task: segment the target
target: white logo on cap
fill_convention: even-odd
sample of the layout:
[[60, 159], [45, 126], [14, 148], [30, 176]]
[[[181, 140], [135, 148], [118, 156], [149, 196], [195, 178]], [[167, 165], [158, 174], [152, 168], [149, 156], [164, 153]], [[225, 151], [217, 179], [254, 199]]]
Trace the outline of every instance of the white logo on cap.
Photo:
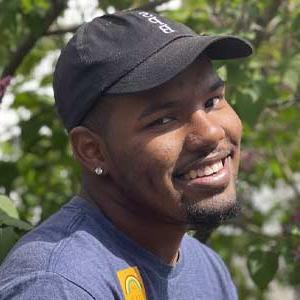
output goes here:
[[147, 12], [139, 12], [139, 16], [140, 15], [143, 17], [148, 19], [148, 21], [154, 24], [158, 24], [159, 25], [159, 29], [166, 34], [176, 32], [170, 26], [160, 20], [154, 15], [151, 14]]

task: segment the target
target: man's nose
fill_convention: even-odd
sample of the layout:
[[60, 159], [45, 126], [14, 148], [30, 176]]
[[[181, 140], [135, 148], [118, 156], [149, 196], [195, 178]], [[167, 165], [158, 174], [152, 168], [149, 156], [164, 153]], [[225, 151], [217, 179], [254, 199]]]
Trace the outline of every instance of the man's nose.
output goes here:
[[196, 110], [191, 116], [190, 122], [187, 135], [185, 141], [185, 145], [187, 150], [192, 152], [195, 151], [204, 150], [209, 151], [214, 149], [218, 146], [219, 142], [225, 138], [225, 130], [221, 125], [217, 116], [209, 113], [202, 110]]

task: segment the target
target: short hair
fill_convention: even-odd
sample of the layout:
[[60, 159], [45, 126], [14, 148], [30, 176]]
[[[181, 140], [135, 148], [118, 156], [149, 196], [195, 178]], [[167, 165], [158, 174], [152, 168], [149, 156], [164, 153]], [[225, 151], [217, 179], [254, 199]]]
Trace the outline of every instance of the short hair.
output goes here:
[[109, 127], [110, 119], [112, 112], [113, 102], [115, 102], [112, 96], [104, 96], [99, 98], [95, 105], [93, 105], [89, 112], [87, 114], [81, 122], [80, 125], [85, 127], [97, 133], [101, 134], [102, 137], [107, 137], [109, 132]]

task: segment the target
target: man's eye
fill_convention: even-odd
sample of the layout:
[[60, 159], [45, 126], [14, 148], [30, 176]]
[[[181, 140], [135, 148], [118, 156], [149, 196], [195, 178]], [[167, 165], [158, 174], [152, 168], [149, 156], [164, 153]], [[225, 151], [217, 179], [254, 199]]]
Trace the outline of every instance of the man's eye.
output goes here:
[[209, 99], [205, 102], [205, 108], [212, 108], [214, 107], [221, 101], [223, 97], [221, 96], [217, 96], [213, 97]]
[[173, 118], [165, 117], [158, 119], [150, 124], [150, 126], [158, 126], [165, 125], [169, 123], [174, 120]]

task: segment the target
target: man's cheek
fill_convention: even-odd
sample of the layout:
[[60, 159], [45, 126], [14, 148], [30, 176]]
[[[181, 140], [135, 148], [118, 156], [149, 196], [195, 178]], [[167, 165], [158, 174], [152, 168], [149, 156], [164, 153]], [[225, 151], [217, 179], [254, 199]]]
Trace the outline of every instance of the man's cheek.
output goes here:
[[168, 137], [162, 136], [164, 137], [157, 138], [152, 140], [145, 145], [145, 152], [147, 152], [146, 156], [157, 166], [161, 168], [168, 169], [173, 168], [178, 158], [180, 150], [179, 151], [177, 150], [181, 148], [179, 147], [175, 139], [172, 136]]

